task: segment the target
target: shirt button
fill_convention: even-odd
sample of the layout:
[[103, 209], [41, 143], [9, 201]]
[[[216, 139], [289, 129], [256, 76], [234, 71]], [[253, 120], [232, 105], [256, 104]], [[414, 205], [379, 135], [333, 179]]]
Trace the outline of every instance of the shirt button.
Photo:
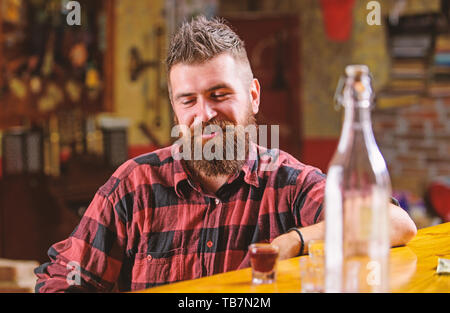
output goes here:
[[213, 246], [213, 242], [211, 240], [207, 242], [207, 247], [210, 248]]
[[220, 201], [220, 200], [216, 198], [215, 200], [215, 204], [218, 205], [219, 205]]
[[148, 261], [152, 260], [152, 256], [149, 254], [148, 256], [147, 254], [147, 259]]

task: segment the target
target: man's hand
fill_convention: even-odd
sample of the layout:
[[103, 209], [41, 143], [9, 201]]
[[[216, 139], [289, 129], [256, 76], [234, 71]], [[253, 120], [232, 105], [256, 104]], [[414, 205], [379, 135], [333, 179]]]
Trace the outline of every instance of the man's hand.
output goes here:
[[298, 256], [300, 250], [300, 246], [301, 242], [298, 234], [294, 230], [289, 232], [281, 235], [275, 238], [271, 243], [279, 248], [279, 259], [281, 260], [290, 258]]
[[417, 228], [414, 222], [410, 217], [407, 212], [400, 207], [390, 203], [389, 211], [390, 217], [390, 231], [391, 245], [392, 247], [406, 245], [417, 233]]

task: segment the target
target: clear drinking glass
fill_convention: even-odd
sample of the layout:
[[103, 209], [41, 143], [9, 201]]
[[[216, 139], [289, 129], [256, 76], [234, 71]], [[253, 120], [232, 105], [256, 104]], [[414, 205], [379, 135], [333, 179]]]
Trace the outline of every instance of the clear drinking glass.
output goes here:
[[321, 257], [302, 256], [299, 260], [300, 273], [301, 285], [301, 292], [306, 293], [317, 293], [324, 292], [324, 281], [325, 274], [324, 259]]
[[324, 245], [325, 244], [324, 240], [310, 240], [308, 244], [308, 254], [312, 260], [323, 261], [325, 256]]
[[276, 267], [278, 259], [279, 254], [279, 250], [277, 246], [272, 245], [268, 243], [257, 243], [249, 245], [249, 251], [250, 259], [252, 270], [252, 283], [257, 284], [262, 284], [273, 283], [276, 278]]

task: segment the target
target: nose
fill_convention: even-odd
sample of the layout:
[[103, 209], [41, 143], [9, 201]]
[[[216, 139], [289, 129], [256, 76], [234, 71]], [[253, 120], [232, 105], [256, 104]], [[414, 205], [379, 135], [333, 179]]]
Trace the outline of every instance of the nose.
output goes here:
[[201, 99], [198, 99], [196, 117], [197, 120], [201, 120], [203, 122], [207, 122], [216, 116], [217, 116], [217, 113], [212, 106], [212, 103], [211, 103], [203, 98], [199, 98]]

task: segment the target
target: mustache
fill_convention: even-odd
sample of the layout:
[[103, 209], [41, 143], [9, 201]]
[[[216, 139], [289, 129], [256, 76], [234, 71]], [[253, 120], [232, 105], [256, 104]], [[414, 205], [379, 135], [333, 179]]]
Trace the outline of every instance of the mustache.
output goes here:
[[198, 131], [200, 127], [202, 134], [216, 130], [216, 132], [218, 127], [221, 130], [223, 134], [227, 133], [227, 126], [236, 126], [236, 124], [232, 122], [226, 120], [216, 119], [214, 118], [206, 122], [200, 122], [196, 123], [189, 128], [190, 130], [190, 137], [193, 138], [197, 135], [196, 130]]
[[190, 130], [193, 132], [195, 128], [200, 126], [200, 124], [203, 132], [207, 126], [217, 126], [224, 130], [226, 129], [226, 126], [236, 126], [236, 124], [226, 120], [222, 120], [214, 118], [206, 122], [204, 122], [194, 123], [191, 127], [190, 125]]

